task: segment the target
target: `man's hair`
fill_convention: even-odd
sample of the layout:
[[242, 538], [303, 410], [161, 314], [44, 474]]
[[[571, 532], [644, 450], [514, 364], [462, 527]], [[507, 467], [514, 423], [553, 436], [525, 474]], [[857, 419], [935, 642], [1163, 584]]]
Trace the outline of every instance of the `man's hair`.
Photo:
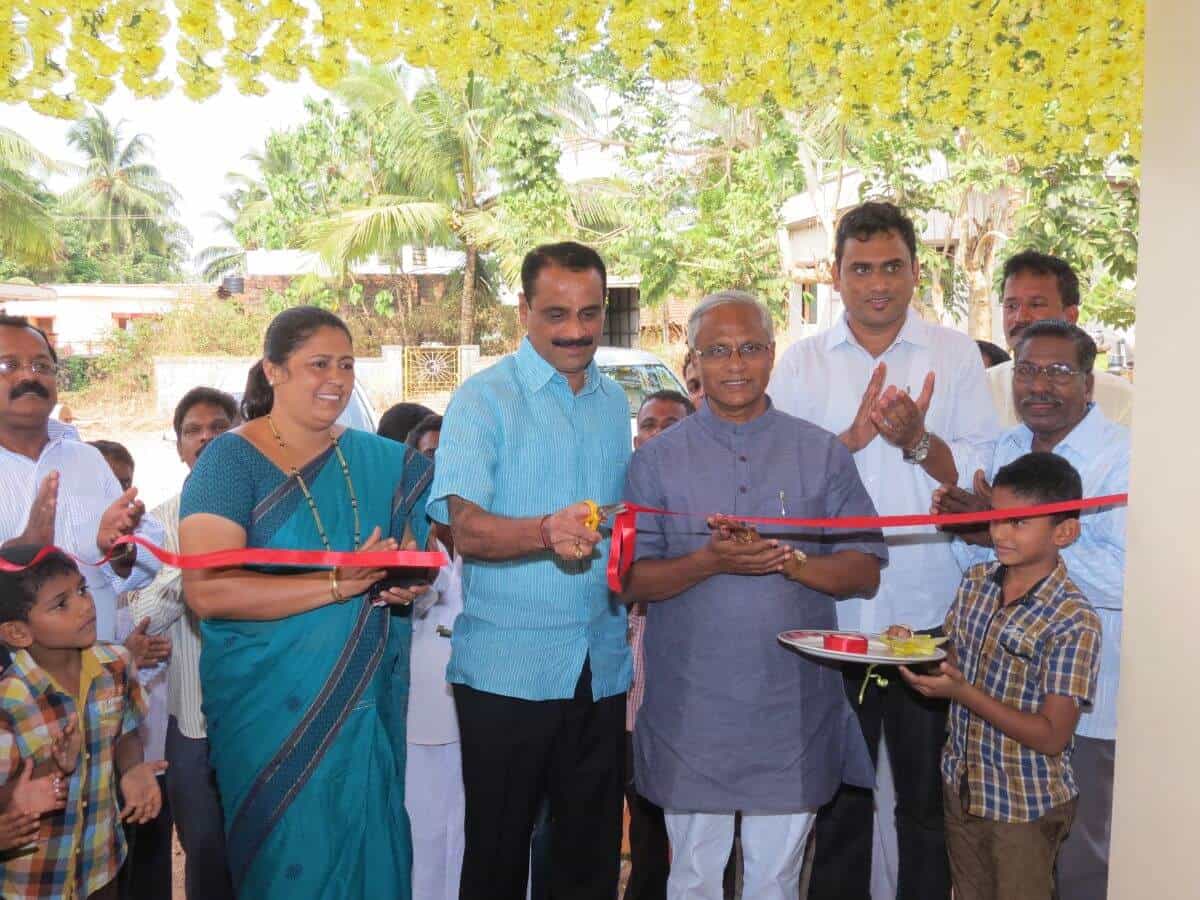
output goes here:
[[1098, 351], [1094, 340], [1079, 326], [1062, 320], [1054, 319], [1044, 319], [1032, 323], [1020, 332], [1014, 350], [1014, 358], [1019, 358], [1026, 343], [1036, 337], [1053, 337], [1072, 341], [1075, 347], [1077, 365], [1081, 371], [1087, 373], [1092, 372]]
[[717, 307], [731, 304], [754, 308], [758, 314], [762, 325], [767, 333], [768, 341], [774, 342], [774, 330], [772, 318], [769, 309], [752, 294], [738, 290], [725, 290], [710, 294], [701, 299], [692, 310], [687, 321], [687, 341], [690, 348], [697, 350], [695, 344], [703, 317]]
[[597, 271], [600, 276], [603, 296], [607, 298], [607, 271], [602, 257], [592, 248], [577, 242], [565, 241], [563, 242], [540, 245], [528, 253], [524, 258], [521, 269], [521, 283], [525, 301], [532, 307], [535, 285], [539, 273], [548, 266], [555, 265], [573, 272]]
[[101, 439], [86, 442], [91, 446], [98, 450], [108, 463], [122, 463], [132, 468], [135, 464], [132, 455], [124, 445], [115, 441]]
[[432, 432], [440, 432], [443, 421], [443, 416], [433, 413], [422, 419], [409, 433], [405, 443], [416, 450], [422, 437], [426, 434]]
[[1038, 275], [1055, 275], [1059, 294], [1064, 307], [1078, 306], [1081, 301], [1078, 277], [1070, 264], [1061, 258], [1031, 249], [1027, 249], [1007, 259], [1003, 267], [1001, 283], [1002, 289], [1011, 276], [1028, 272]]
[[80, 569], [63, 551], [54, 548], [35, 565], [28, 566], [43, 549], [42, 545], [20, 544], [0, 549], [0, 558], [15, 565], [30, 567], [16, 572], [0, 572], [0, 623], [11, 621], [28, 621], [29, 613], [36, 601], [37, 593], [49, 578], [61, 575], [78, 574]]
[[835, 239], [835, 265], [840, 266], [846, 242], [851, 238], [864, 241], [879, 233], [893, 232], [900, 236], [908, 248], [911, 259], [915, 261], [917, 256], [917, 240], [913, 221], [896, 206], [889, 202], [866, 202], [847, 211], [838, 222]]
[[7, 314], [0, 311], [0, 327], [6, 327], [23, 328], [34, 332], [40, 336], [46, 345], [51, 358], [57, 365], [58, 359], [56, 351], [45, 331], [30, 322], [26, 317]]
[[377, 426], [377, 434], [400, 443], [405, 443], [408, 436], [412, 429], [429, 416], [434, 414], [433, 410], [418, 403], [402, 402], [392, 405], [381, 417]]
[[183, 395], [175, 408], [173, 422], [174, 430], [177, 440], [181, 439], [183, 422], [189, 411], [196, 405], [207, 404], [219, 407], [225, 412], [232, 424], [236, 420], [238, 415], [237, 402], [231, 394], [214, 388], [203, 386], [193, 388]]
[[987, 368], [1012, 360], [1010, 354], [995, 343], [977, 338], [976, 343], [980, 350], [983, 357], [987, 359]]
[[[1048, 452], [1032, 452], [1022, 456], [999, 469], [993, 480], [993, 488], [1006, 487], [1023, 499], [1035, 504], [1047, 504], [1083, 499], [1081, 475], [1064, 457]], [[1054, 515], [1055, 521], [1079, 517], [1079, 510]]]
[[686, 377], [686, 372], [689, 365], [696, 365], [698, 360], [694, 349], [689, 346], [686, 351], [681, 366], [681, 373], [685, 379]]
[[642, 410], [648, 404], [655, 401], [664, 401], [681, 405], [686, 410], [687, 416], [695, 413], [695, 406], [687, 396], [675, 390], [669, 389], [664, 389], [652, 393], [645, 396], [638, 409], [638, 418]]

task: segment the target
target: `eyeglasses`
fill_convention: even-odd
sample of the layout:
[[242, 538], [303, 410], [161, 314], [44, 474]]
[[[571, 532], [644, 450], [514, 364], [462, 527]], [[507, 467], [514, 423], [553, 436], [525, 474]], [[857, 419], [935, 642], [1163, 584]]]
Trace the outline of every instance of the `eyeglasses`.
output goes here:
[[742, 360], [750, 360], [760, 358], [770, 350], [773, 344], [757, 342], [746, 342], [735, 348], [728, 345], [718, 344], [695, 351], [704, 360], [724, 361], [730, 359], [736, 351]]
[[27, 369], [34, 375], [42, 377], [56, 375], [59, 370], [58, 364], [45, 360], [35, 360], [25, 363], [14, 357], [0, 358], [0, 377], [8, 377]]
[[1039, 374], [1045, 376], [1050, 383], [1059, 386], [1067, 386], [1075, 376], [1086, 374], [1064, 363], [1054, 363], [1044, 366], [1040, 366], [1027, 362], [1019, 362], [1013, 366], [1013, 376], [1014, 380], [1028, 383], [1033, 381]]

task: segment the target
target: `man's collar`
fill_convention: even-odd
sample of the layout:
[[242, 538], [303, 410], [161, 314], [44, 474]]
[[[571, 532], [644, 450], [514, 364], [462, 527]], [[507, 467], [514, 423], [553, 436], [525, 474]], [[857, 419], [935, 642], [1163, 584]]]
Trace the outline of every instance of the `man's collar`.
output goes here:
[[[903, 342], [922, 347], [930, 347], [932, 340], [932, 327], [926, 322], [910, 307], [906, 312], [906, 319], [891, 346]], [[830, 350], [839, 345], [845, 343], [862, 346], [849, 327], [847, 314], [843, 311], [837, 320], [825, 333], [825, 349]]]
[[[555, 368], [538, 353], [526, 335], [522, 340], [515, 356], [517, 369], [524, 384], [534, 393], [540, 391], [557, 375], [565, 379]], [[600, 387], [601, 381], [599, 370], [593, 358], [585, 371], [585, 383], [583, 388], [579, 391], [579, 395], [589, 394]]]
[[766, 398], [767, 404], [763, 413], [748, 422], [738, 423], [720, 417], [714, 413], [707, 402], [701, 404], [693, 415], [713, 434], [726, 434], [749, 435], [759, 433], [768, 427], [775, 415], [775, 410], [769, 394]]

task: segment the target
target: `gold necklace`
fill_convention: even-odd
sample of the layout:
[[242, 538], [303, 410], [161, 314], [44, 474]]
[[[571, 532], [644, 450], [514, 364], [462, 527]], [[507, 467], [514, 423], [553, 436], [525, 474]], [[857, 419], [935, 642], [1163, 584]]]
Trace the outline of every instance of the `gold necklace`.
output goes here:
[[[354, 550], [359, 549], [361, 536], [358, 503], [347, 462], [341, 450], [337, 436], [331, 427], [329, 434], [330, 440], [341, 468], [351, 502], [354, 525]], [[290, 477], [295, 478], [307, 502], [320, 538], [326, 550], [330, 552], [332, 548], [319, 513], [316, 502], [298, 468], [292, 465], [290, 469]], [[267, 414], [266, 419], [281, 450], [286, 452], [288, 448], [277, 428], [271, 415]]]

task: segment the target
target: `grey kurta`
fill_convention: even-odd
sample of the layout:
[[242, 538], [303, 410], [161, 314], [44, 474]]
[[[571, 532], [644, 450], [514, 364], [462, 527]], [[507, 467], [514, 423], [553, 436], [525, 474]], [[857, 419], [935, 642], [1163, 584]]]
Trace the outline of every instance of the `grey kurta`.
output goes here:
[[[835, 600], [780, 576], [720, 576], [709, 579], [673, 598], [649, 604], [645, 638], [646, 692], [633, 737], [638, 792], [666, 809], [681, 811], [786, 813], [815, 808], [830, 800], [840, 782], [873, 787], [873, 772], [863, 736], [845, 694], [839, 669], [803, 656], [777, 643], [777, 633], [791, 628], [836, 628]], [[773, 409], [744, 425], [717, 418], [704, 403], [698, 412], [647, 443], [635, 454], [628, 471], [625, 497], [631, 502], [680, 512], [817, 518], [876, 514], [848, 451], [830, 432]], [[701, 519], [641, 515], [638, 521], [637, 559], [675, 558], [698, 550], [709, 538]], [[785, 538], [811, 556], [854, 549], [887, 559], [879, 532], [851, 533], [761, 526], [763, 535]]]

